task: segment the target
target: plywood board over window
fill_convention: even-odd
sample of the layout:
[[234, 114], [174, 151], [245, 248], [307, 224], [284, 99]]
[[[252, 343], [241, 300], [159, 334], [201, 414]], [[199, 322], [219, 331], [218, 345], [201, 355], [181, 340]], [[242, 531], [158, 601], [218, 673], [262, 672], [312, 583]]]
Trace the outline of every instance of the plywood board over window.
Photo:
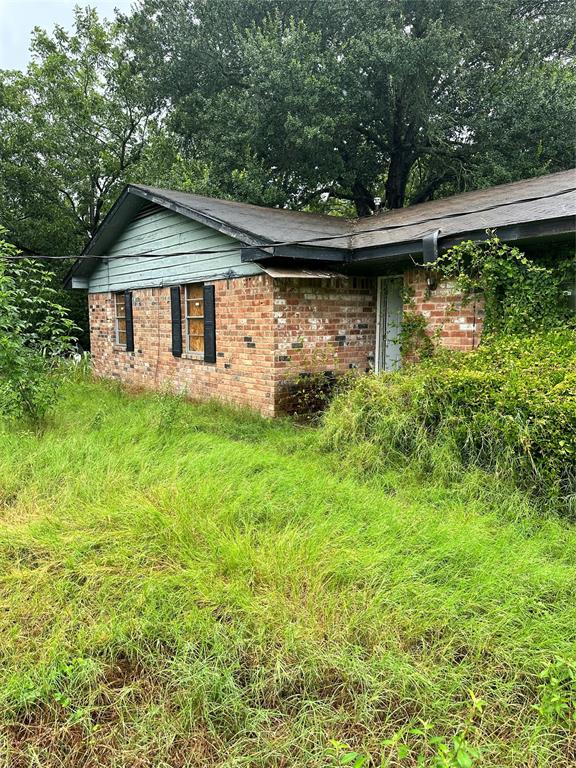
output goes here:
[[126, 315], [125, 292], [114, 293], [115, 309], [115, 342], [119, 345], [126, 346], [127, 340], [127, 326]]
[[186, 351], [189, 353], [203, 355], [204, 351], [204, 324], [205, 320], [204, 309], [204, 285], [200, 283], [185, 285], [185, 319]]

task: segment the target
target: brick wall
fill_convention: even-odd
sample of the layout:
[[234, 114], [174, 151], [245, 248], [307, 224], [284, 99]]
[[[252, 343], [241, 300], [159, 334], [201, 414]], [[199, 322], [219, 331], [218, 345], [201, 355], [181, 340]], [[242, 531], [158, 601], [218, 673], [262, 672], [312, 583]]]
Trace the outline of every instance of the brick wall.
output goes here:
[[429, 333], [443, 346], [459, 350], [469, 350], [478, 345], [482, 333], [484, 309], [482, 297], [464, 305], [453, 283], [441, 281], [434, 290], [429, 291], [426, 280], [428, 273], [423, 268], [405, 271], [404, 278], [405, 286], [412, 298], [413, 306], [406, 309], [421, 313], [427, 320]]
[[[215, 281], [217, 362], [210, 364], [190, 356], [175, 358], [171, 351], [170, 289], [166, 287], [133, 291], [134, 352], [129, 353], [115, 345], [113, 295], [101, 293], [89, 295], [92, 355], [95, 373], [153, 389], [170, 389], [200, 399], [216, 398], [234, 404], [248, 406], [270, 416], [282, 410], [285, 405], [290, 382], [303, 373], [322, 371], [343, 372], [353, 367], [363, 371], [373, 366], [375, 347], [377, 278], [277, 279], [261, 275], [250, 277]], [[405, 284], [413, 296], [414, 310], [423, 314], [443, 345], [458, 349], [468, 349], [477, 344], [481, 334], [483, 313], [481, 302], [463, 306], [452, 285], [442, 283], [433, 291], [427, 291], [425, 270], [411, 270], [405, 273]]]
[[275, 359], [276, 397], [279, 408], [288, 408], [291, 397], [290, 381], [304, 373], [327, 371], [341, 373], [353, 367], [363, 371], [373, 366], [375, 346], [377, 282], [375, 278], [342, 278], [324, 279], [276, 279], [274, 286], [274, 322], [276, 334], [276, 355]]
[[134, 352], [127, 352], [114, 344], [114, 314], [112, 294], [90, 294], [89, 299], [92, 357], [96, 375], [120, 379], [131, 384], [157, 389], [167, 388], [200, 399], [217, 398], [230, 403], [249, 406], [269, 416], [274, 414], [274, 336], [272, 324], [273, 300], [272, 279], [267, 276], [255, 276], [247, 278], [215, 281], [217, 362], [213, 365], [191, 357], [174, 358], [171, 351], [171, 324], [170, 289], [166, 287], [133, 291]]
[[374, 351], [376, 281], [362, 279], [308, 280], [290, 279], [274, 280], [266, 275], [214, 282], [216, 298], [216, 365], [188, 356], [176, 359], [171, 352], [170, 288], [133, 290], [134, 353], [115, 346], [113, 294], [91, 294], [89, 300], [93, 364], [97, 375], [119, 379], [134, 385], [183, 392], [200, 399], [216, 398], [229, 402], [254, 408], [266, 415], [274, 415], [281, 405], [278, 395], [286, 378], [293, 378], [305, 371], [325, 370], [342, 371], [353, 365], [365, 370]]

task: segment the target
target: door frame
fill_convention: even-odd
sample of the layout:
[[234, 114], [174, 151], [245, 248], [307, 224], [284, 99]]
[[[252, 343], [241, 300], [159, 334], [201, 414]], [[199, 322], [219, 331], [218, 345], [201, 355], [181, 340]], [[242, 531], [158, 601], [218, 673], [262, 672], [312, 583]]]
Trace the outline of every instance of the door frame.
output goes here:
[[384, 361], [382, 358], [385, 351], [385, 345], [383, 345], [383, 305], [383, 287], [386, 282], [393, 279], [404, 279], [404, 273], [396, 273], [377, 277], [376, 325], [375, 364], [375, 372], [378, 373], [386, 369], [383, 365]]

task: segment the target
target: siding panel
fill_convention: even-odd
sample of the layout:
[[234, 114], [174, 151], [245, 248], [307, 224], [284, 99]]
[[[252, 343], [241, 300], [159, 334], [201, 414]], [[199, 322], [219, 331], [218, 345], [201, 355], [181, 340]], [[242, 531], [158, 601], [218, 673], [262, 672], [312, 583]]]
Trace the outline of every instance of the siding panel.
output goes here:
[[[258, 274], [263, 271], [255, 264], [241, 262], [239, 242], [200, 223], [168, 210], [161, 210], [145, 218], [131, 222], [118, 238], [107, 255], [123, 257], [108, 261], [104, 261], [97, 266], [89, 279], [89, 292], [92, 293], [151, 287], [222, 278], [233, 272], [235, 277]], [[195, 251], [200, 249], [222, 249], [219, 253], [171, 255], [175, 252]], [[154, 254], [154, 259], [147, 256], [138, 256], [139, 253]]]

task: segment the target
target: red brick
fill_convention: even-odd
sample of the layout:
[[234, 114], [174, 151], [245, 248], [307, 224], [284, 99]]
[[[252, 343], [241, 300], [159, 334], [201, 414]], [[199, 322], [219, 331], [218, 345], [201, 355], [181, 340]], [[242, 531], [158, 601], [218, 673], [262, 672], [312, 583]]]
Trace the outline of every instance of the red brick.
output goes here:
[[[409, 310], [422, 313], [426, 316], [429, 334], [438, 339], [439, 343], [443, 346], [456, 349], [471, 349], [478, 344], [482, 333], [484, 308], [482, 299], [478, 298], [472, 303], [463, 305], [462, 296], [454, 292], [454, 285], [447, 282], [441, 282], [435, 290], [429, 291], [426, 284], [426, 272], [421, 269], [405, 271], [404, 278], [405, 286], [412, 297], [412, 306]], [[460, 327], [462, 321], [473, 328], [464, 330]]]
[[[366, 278], [363, 288], [353, 288], [351, 280], [345, 277], [333, 280], [276, 280], [264, 275], [214, 282], [216, 297], [216, 343], [218, 355], [215, 365], [198, 360], [174, 357], [171, 352], [170, 288], [154, 288], [133, 291], [133, 308], [135, 351], [129, 354], [114, 345], [113, 294], [94, 294], [90, 300], [90, 322], [94, 368], [98, 375], [120, 379], [133, 385], [186, 392], [192, 397], [202, 399], [216, 398], [259, 410], [265, 415], [274, 415], [279, 406], [279, 394], [282, 382], [306, 371], [328, 370], [345, 371], [352, 362], [363, 370], [374, 353], [376, 280]], [[359, 334], [353, 330], [361, 318], [370, 327]], [[243, 339], [247, 335], [252, 336], [255, 347], [249, 349]], [[335, 335], [347, 337], [344, 347], [335, 342]], [[277, 360], [277, 355], [290, 355], [290, 363]], [[302, 349], [292, 349], [292, 343], [302, 342]]]
[[[200, 360], [173, 357], [171, 350], [170, 288], [154, 288], [133, 291], [135, 352], [128, 353], [114, 346], [113, 294], [95, 294], [90, 297], [90, 321], [94, 367], [97, 374], [122, 380], [133, 385], [187, 392], [191, 397], [203, 399], [215, 398], [256, 409], [267, 415], [274, 415], [281, 407], [284, 383], [303, 372], [346, 371], [351, 364], [361, 370], [371, 367], [374, 358], [376, 323], [376, 278], [290, 279], [273, 280], [267, 275], [214, 281], [216, 297], [216, 340], [218, 356], [215, 364], [207, 364]], [[445, 346], [456, 349], [469, 349], [479, 343], [484, 315], [482, 301], [477, 299], [474, 304], [464, 305], [451, 284], [445, 282], [428, 292], [424, 270], [411, 270], [405, 273], [405, 285], [412, 296], [412, 311], [423, 312], [428, 320], [428, 332]], [[244, 336], [251, 336], [255, 347], [247, 347]]]

